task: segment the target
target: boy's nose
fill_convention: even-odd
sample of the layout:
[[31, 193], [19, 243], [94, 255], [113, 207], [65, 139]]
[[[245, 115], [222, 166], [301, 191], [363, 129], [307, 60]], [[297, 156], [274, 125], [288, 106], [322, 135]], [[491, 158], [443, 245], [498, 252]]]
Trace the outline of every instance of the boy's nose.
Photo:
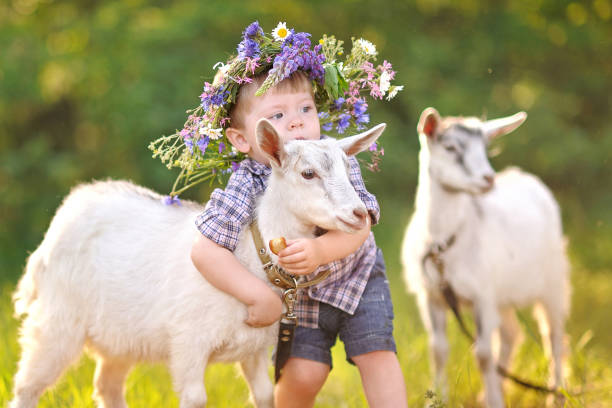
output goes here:
[[289, 127], [290, 129], [294, 129], [303, 127], [303, 121], [297, 117], [290, 122]]

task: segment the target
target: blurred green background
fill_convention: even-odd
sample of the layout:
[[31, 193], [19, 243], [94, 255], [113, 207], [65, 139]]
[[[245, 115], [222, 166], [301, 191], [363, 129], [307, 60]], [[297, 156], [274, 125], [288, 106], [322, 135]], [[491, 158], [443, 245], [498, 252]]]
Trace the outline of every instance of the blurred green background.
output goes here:
[[[298, 31], [312, 32], [314, 42], [326, 32], [350, 44], [350, 36], [366, 38], [376, 44], [380, 61], [389, 60], [397, 71], [396, 82], [406, 87], [391, 103], [371, 103], [370, 108], [373, 123], [384, 121], [390, 124], [382, 140], [386, 153], [379, 173], [364, 173], [369, 189], [379, 197], [383, 216], [380, 226], [374, 229], [388, 263], [398, 319], [410, 319], [415, 333], [422, 334], [412, 300], [404, 291], [399, 269], [399, 243], [412, 208], [416, 185], [418, 144], [415, 127], [422, 109], [434, 105], [442, 115], [466, 115], [494, 118], [525, 110], [530, 117], [518, 130], [495, 143], [494, 148], [502, 152], [491, 160], [496, 169], [515, 164], [540, 176], [552, 189], [561, 205], [573, 268], [573, 309], [568, 327], [573, 343], [582, 338], [603, 361], [612, 357], [612, 330], [606, 326], [612, 309], [612, 153], [612, 1], [518, 0], [494, 1], [475, 0], [345, 1], [313, 0], [308, 2], [208, 0], [146, 1], [10, 0], [0, 3], [0, 284], [4, 289], [2, 307], [10, 307], [6, 299], [22, 271], [28, 253], [36, 249], [60, 201], [76, 183], [103, 178], [129, 179], [161, 192], [168, 192], [176, 175], [151, 157], [148, 142], [183, 126], [186, 110], [197, 105], [204, 80], [212, 80], [212, 65], [234, 53], [244, 26], [257, 19], [267, 33], [281, 20]], [[3, 320], [2, 341], [15, 344], [14, 323]], [[205, 202], [211, 190], [203, 186], [186, 197]], [[3, 373], [7, 388], [14, 372]], [[14, 370], [14, 355], [7, 370]]]

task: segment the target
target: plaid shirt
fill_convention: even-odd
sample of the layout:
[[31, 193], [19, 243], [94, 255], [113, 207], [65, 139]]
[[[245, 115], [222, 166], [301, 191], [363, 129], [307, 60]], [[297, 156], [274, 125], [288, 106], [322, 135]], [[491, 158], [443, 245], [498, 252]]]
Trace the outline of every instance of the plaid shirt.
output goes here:
[[[231, 175], [225, 190], [215, 189], [203, 212], [196, 219], [196, 226], [203, 235], [233, 252], [237, 246], [239, 234], [242, 228], [249, 226], [253, 220], [256, 200], [264, 191], [267, 185], [271, 169], [263, 164], [248, 158], [242, 161], [238, 170]], [[324, 302], [348, 313], [353, 314], [358, 305], [376, 258], [377, 249], [372, 231], [369, 236], [359, 249], [347, 257], [319, 267], [309, 278], [314, 277], [320, 270], [331, 269], [330, 276], [317, 285], [299, 291], [295, 309], [299, 326], [318, 328], [319, 302]], [[380, 211], [376, 198], [366, 190], [361, 174], [358, 162], [354, 157], [349, 157], [350, 167], [349, 179], [368, 210], [372, 220], [372, 226], [378, 222]]]

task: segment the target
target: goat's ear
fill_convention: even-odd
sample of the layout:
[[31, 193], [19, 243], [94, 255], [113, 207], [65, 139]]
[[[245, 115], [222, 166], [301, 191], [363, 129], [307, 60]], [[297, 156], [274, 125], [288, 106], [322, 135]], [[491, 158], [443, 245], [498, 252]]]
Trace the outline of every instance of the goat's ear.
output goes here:
[[344, 150], [347, 155], [354, 155], [367, 149], [381, 136], [386, 127], [386, 123], [382, 123], [370, 129], [359, 134], [338, 140], [339, 147]]
[[428, 138], [432, 139], [435, 137], [436, 131], [438, 127], [441, 120], [440, 116], [437, 110], [432, 107], [428, 107], [423, 111], [421, 115], [417, 126], [417, 130], [419, 134], [421, 133], [425, 134]]
[[527, 118], [527, 114], [523, 111], [522, 111], [510, 116], [506, 117], [487, 121], [482, 124], [483, 133], [488, 140], [492, 139], [498, 136], [507, 134], [511, 132], [521, 125]]
[[280, 167], [286, 154], [284, 149], [283, 142], [271, 123], [265, 119], [260, 119], [256, 125], [256, 137], [258, 145], [262, 151], [269, 159], [270, 163]]

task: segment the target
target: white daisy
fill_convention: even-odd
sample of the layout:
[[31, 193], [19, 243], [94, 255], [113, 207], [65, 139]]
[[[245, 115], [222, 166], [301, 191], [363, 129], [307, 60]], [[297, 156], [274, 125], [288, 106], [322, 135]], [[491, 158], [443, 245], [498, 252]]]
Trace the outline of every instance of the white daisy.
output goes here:
[[389, 72], [385, 71], [380, 75], [379, 88], [383, 95], [389, 90], [390, 86], [390, 77]]
[[284, 41], [287, 37], [289, 33], [289, 31], [286, 26], [286, 22], [279, 22], [277, 26], [273, 29], [272, 34], [272, 35], [276, 41]]
[[209, 137], [212, 140], [216, 140], [222, 137], [222, 133], [223, 129], [221, 128], [213, 128], [210, 123], [207, 123], [206, 126], [203, 126], [199, 128], [199, 132], [201, 135], [205, 135]]
[[373, 56], [377, 54], [376, 48], [374, 44], [362, 38], [360, 38], [360, 39], [356, 41], [357, 45], [368, 55], [372, 55]]
[[393, 86], [390, 91], [386, 99], [389, 101], [390, 100], [396, 96], [399, 91], [403, 90], [404, 86], [403, 85], [401, 86]]

